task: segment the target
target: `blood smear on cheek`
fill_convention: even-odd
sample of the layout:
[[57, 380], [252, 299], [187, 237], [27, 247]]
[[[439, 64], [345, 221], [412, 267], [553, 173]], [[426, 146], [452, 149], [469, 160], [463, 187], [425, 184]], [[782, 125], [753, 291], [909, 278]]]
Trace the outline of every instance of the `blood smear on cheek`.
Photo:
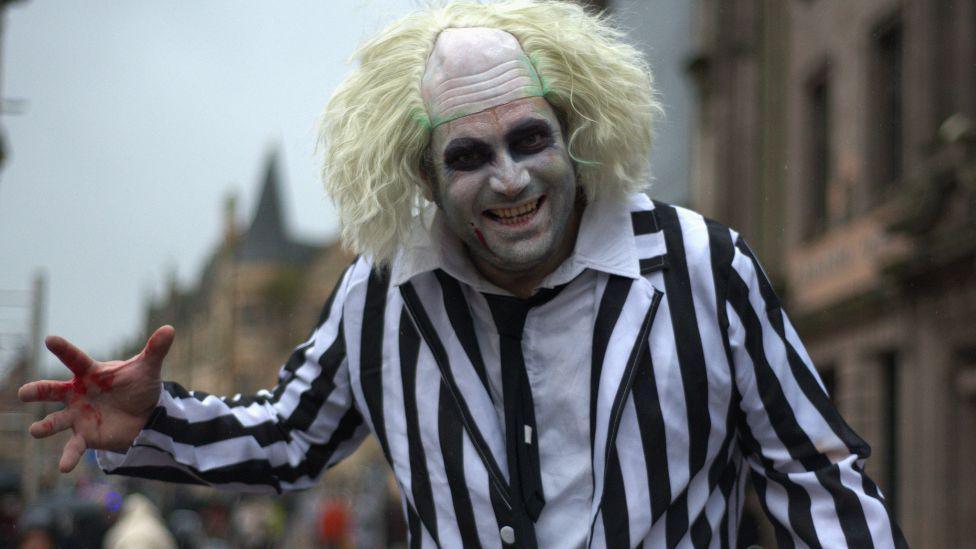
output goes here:
[[481, 243], [485, 248], [490, 250], [490, 249], [487, 244], [482, 232], [477, 228], [475, 228], [474, 231], [477, 237]]

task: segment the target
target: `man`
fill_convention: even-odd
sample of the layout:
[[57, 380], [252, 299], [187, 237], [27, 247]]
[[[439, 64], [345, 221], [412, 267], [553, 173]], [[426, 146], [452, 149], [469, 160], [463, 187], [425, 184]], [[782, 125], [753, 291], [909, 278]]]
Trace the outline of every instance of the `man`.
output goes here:
[[86, 448], [96, 448], [102, 468], [113, 473], [244, 490], [286, 490], [313, 486], [321, 472], [350, 453], [370, 430], [376, 435], [401, 488], [412, 543], [421, 546], [735, 546], [746, 471], [750, 471], [782, 545], [885, 547], [905, 544], [875, 485], [861, 470], [870, 449], [839, 417], [759, 265], [739, 235], [692, 212], [649, 200], [641, 193], [656, 104], [645, 62], [609, 24], [568, 3], [513, 1], [487, 5], [456, 4], [406, 17], [360, 49], [360, 65], [336, 92], [323, 117], [324, 176], [341, 216], [343, 240], [362, 256], [346, 271], [308, 341], [298, 347], [281, 372], [276, 389], [247, 398], [219, 398], [158, 381], [161, 363], [174, 336], [172, 327], [159, 328], [140, 355], [127, 362], [96, 363], [61, 338], [48, 338], [48, 346], [77, 376], [72, 383], [36, 382], [21, 389], [23, 400], [65, 399], [69, 406], [30, 428], [35, 437], [73, 428], [60, 466], [71, 469]]

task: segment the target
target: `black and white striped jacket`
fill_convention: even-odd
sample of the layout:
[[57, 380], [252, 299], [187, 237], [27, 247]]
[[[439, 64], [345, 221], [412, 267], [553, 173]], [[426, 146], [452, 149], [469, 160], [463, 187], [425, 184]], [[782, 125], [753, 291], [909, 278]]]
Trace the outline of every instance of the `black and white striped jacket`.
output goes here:
[[[620, 237], [636, 239], [641, 275], [635, 278], [599, 273], [592, 339], [590, 425], [593, 484], [589, 544], [595, 547], [734, 547], [742, 506], [746, 471], [750, 472], [781, 547], [889, 547], [905, 545], [877, 487], [862, 471], [869, 448], [838, 415], [764, 273], [746, 243], [731, 230], [690, 211], [639, 197], [630, 202], [633, 233]], [[397, 286], [361, 258], [345, 272], [310, 339], [296, 349], [280, 373], [278, 387], [247, 398], [220, 398], [166, 383], [155, 413], [127, 454], [98, 453], [105, 472], [242, 490], [290, 490], [313, 486], [321, 473], [354, 450], [369, 431], [375, 433], [401, 487], [413, 546], [485, 547], [542, 545], [509, 490], [504, 440], [487, 387], [470, 308], [485, 305], [471, 302], [457, 280], [440, 271], [422, 273]]]

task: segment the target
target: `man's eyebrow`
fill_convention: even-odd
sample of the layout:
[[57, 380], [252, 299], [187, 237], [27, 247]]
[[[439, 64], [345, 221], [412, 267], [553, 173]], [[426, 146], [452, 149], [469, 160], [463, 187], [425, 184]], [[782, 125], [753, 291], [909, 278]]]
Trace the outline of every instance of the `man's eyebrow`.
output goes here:
[[467, 137], [459, 137], [451, 140], [445, 148], [443, 155], [444, 159], [447, 160], [459, 153], [466, 152], [473, 148], [484, 146], [484, 142], [478, 139]]
[[538, 118], [530, 118], [519, 122], [512, 128], [506, 132], [505, 136], [507, 141], [511, 141], [524, 136], [536, 133], [545, 133], [550, 135], [553, 133], [553, 129], [549, 122], [544, 119]]

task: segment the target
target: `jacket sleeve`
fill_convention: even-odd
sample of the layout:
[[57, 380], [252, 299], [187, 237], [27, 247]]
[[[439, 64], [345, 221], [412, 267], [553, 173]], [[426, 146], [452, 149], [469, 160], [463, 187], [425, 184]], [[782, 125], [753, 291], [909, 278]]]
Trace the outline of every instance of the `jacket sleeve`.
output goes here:
[[829, 400], [826, 390], [760, 265], [744, 240], [736, 236], [727, 290], [728, 335], [740, 401], [739, 438], [764, 510], [774, 526], [778, 544], [783, 547], [801, 546], [820, 547], [907, 547], [905, 541], [879, 490], [862, 469], [871, 449], [846, 423]]
[[343, 306], [349, 285], [350, 267], [324, 307], [319, 323], [309, 339], [295, 349], [279, 373], [277, 386], [271, 391], [263, 390], [252, 396], [219, 397], [196, 391], [188, 391], [176, 383], [164, 382], [159, 401], [147, 424], [125, 454], [102, 451], [95, 453], [104, 472], [167, 481], [210, 485], [223, 489], [252, 492], [293, 490], [313, 486], [322, 472], [356, 449], [368, 430], [354, 403], [350, 384], [343, 325]]

